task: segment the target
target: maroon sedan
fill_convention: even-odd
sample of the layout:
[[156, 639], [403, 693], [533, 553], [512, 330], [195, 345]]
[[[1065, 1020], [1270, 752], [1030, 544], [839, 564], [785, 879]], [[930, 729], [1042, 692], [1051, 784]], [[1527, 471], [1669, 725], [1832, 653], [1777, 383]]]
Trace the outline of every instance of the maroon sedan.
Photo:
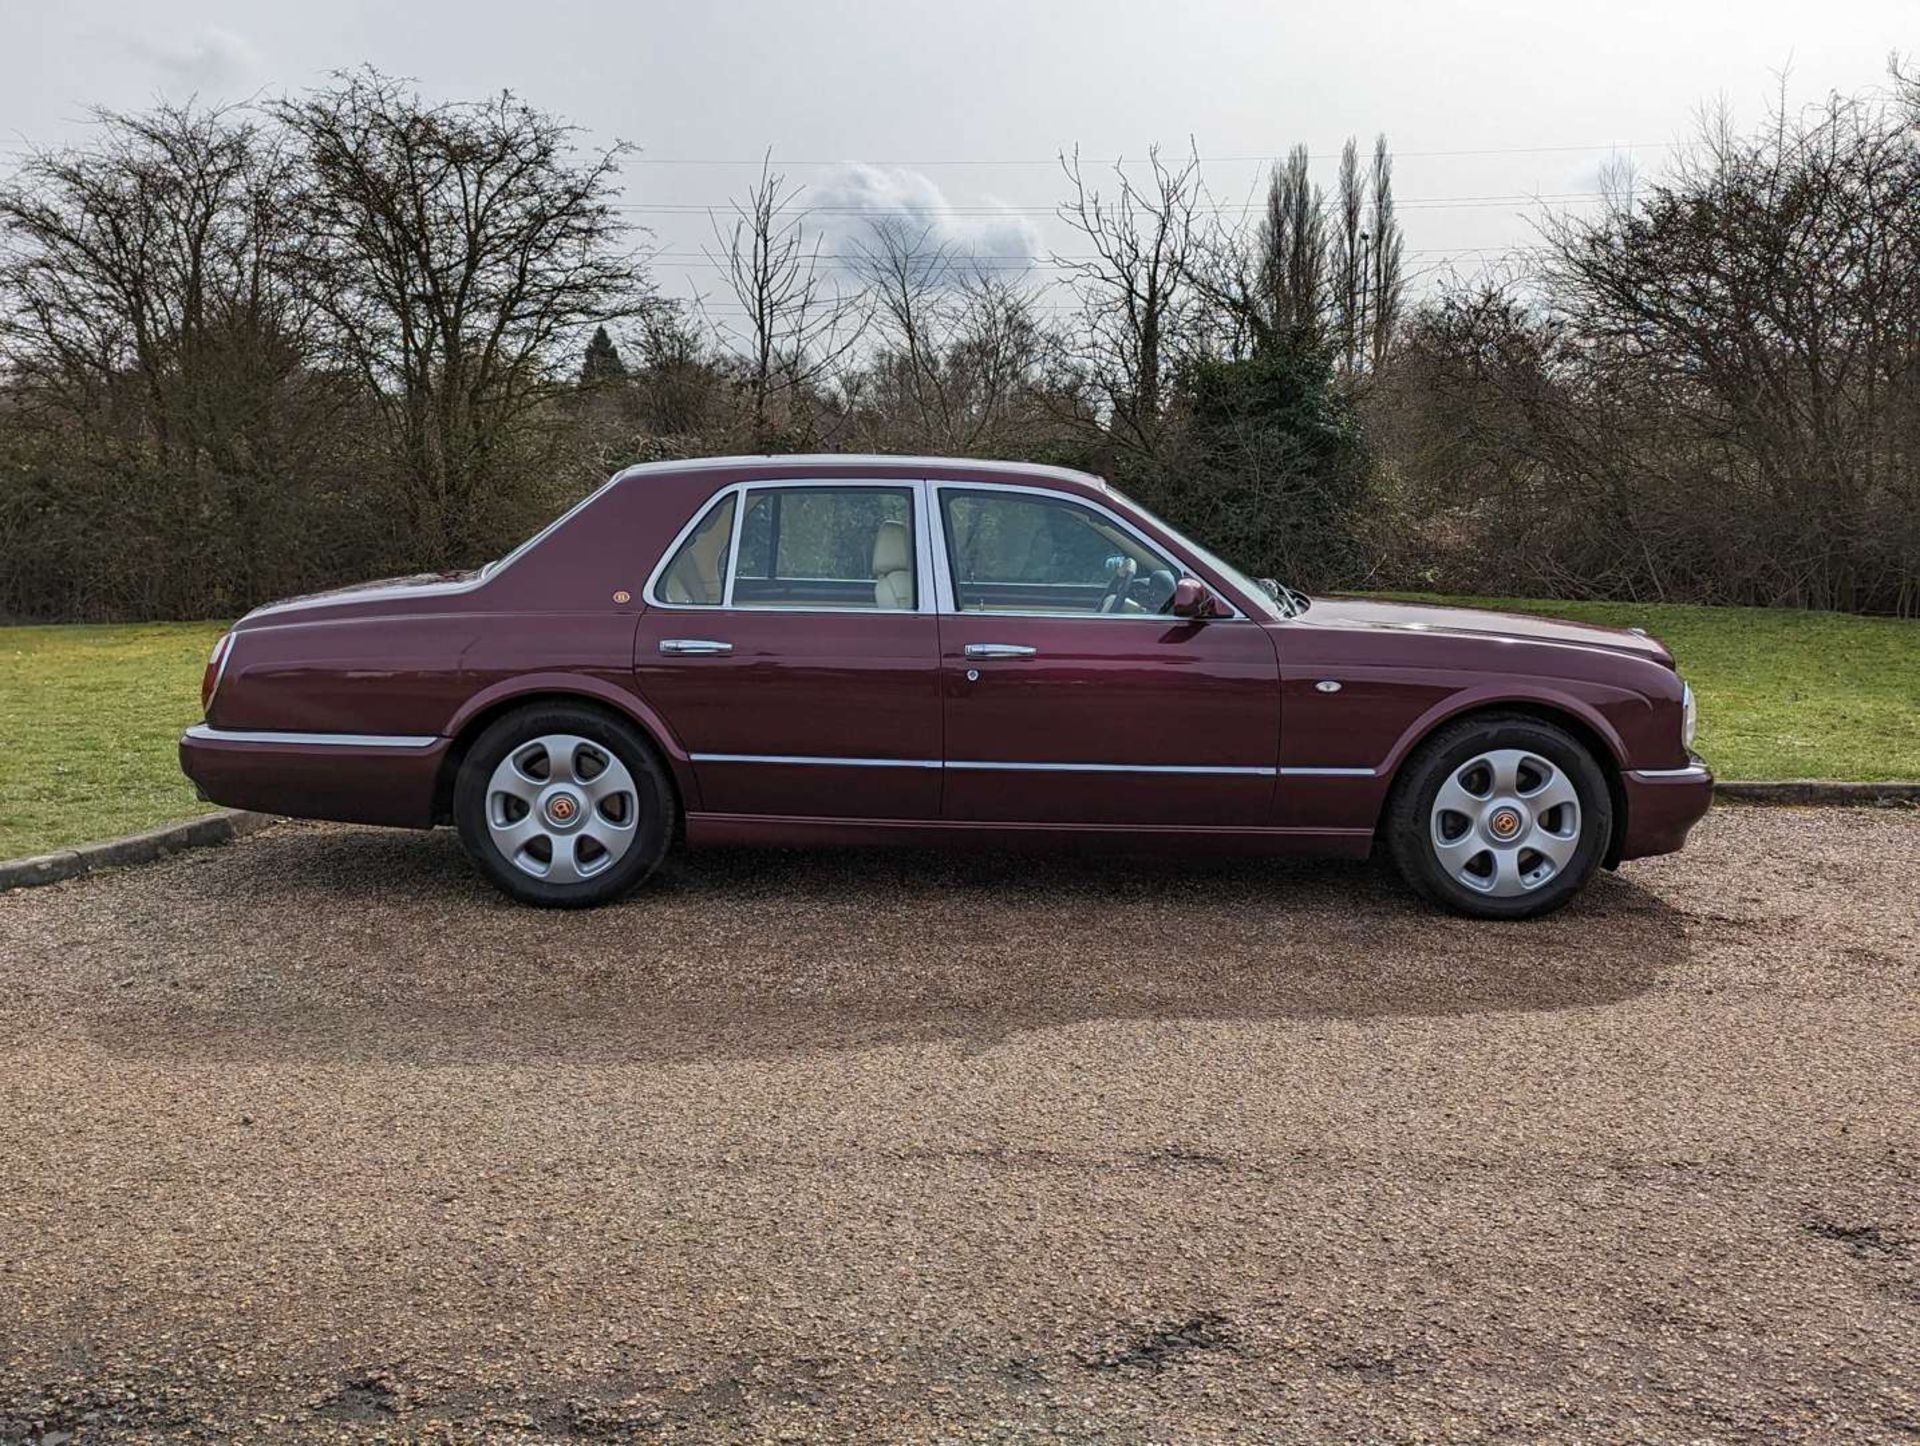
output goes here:
[[1488, 918], [1534, 916], [1562, 904], [1603, 864], [1676, 850], [1710, 803], [1711, 774], [1691, 752], [1693, 702], [1665, 648], [1640, 633], [1467, 610], [1321, 597], [1245, 577], [1093, 476], [1039, 466], [893, 457], [816, 456], [711, 460], [630, 468], [509, 556], [474, 573], [366, 585], [256, 609], [215, 646], [203, 689], [206, 718], [181, 740], [182, 767], [212, 801], [279, 814], [421, 828], [451, 821], [480, 870], [517, 899], [576, 906], [609, 900], [648, 876], [671, 845], [918, 843], [1200, 845], [1361, 857], [1382, 840], [1412, 886], [1439, 904]]

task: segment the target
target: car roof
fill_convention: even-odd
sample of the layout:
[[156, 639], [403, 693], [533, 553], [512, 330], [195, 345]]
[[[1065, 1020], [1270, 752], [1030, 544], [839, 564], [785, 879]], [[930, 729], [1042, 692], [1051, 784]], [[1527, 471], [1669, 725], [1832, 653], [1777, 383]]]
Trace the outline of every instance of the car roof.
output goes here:
[[923, 468], [944, 473], [977, 473], [1059, 481], [1085, 488], [1108, 491], [1105, 480], [1091, 473], [1039, 463], [964, 458], [876, 454], [822, 453], [814, 454], [768, 454], [702, 458], [644, 463], [624, 469], [612, 480], [619, 481], [651, 475], [675, 475], [697, 470], [724, 470], [769, 475], [789, 475], [796, 472], [829, 471], [848, 476], [868, 474], [896, 475], [903, 469]]

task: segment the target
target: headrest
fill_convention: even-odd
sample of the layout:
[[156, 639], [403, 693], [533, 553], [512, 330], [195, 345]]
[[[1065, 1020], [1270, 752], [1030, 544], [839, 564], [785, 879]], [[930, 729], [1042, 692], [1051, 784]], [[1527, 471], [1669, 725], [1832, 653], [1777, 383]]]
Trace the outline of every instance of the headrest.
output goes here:
[[874, 577], [882, 577], [890, 573], [910, 570], [911, 564], [910, 540], [906, 522], [890, 518], [880, 523], [875, 536], [872, 558], [872, 569]]

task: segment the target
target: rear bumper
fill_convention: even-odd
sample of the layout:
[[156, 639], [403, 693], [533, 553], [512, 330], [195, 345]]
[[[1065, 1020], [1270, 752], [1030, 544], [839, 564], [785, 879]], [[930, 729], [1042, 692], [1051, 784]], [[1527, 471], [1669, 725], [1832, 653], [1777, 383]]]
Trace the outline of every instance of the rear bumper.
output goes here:
[[1713, 775], [1706, 765], [1696, 759], [1684, 768], [1665, 770], [1626, 770], [1621, 776], [1626, 805], [1626, 829], [1618, 857], [1623, 860], [1669, 853], [1681, 849], [1691, 828], [1707, 813], [1713, 797]]
[[214, 729], [202, 723], [188, 729], [178, 745], [182, 770], [206, 798], [223, 806], [296, 817], [418, 828], [432, 827], [439, 774], [450, 739], [322, 733], [249, 732]]

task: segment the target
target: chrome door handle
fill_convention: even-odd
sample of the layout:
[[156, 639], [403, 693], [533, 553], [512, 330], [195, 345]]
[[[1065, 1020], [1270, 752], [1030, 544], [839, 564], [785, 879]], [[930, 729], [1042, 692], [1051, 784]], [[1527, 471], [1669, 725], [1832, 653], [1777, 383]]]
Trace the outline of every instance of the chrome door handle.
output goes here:
[[664, 639], [659, 642], [658, 649], [663, 656], [715, 656], [732, 654], [733, 645], [729, 642], [701, 639]]
[[1033, 646], [996, 643], [972, 643], [964, 646], [964, 656], [970, 659], [1004, 659], [1032, 657], [1037, 653]]

